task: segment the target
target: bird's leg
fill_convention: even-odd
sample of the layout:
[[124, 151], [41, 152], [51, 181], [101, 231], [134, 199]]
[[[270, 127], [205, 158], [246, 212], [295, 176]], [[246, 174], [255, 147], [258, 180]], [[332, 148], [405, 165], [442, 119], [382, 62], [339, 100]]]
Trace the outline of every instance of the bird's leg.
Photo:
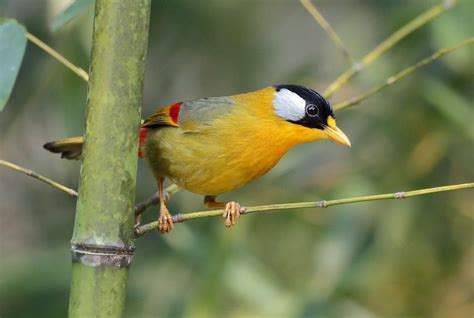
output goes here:
[[134, 224], [133, 228], [135, 232], [136, 231], [140, 225], [141, 223], [141, 214], [137, 215], [136, 214]]
[[160, 201], [160, 206], [158, 222], [159, 224], [159, 230], [162, 234], [167, 233], [175, 228], [174, 227], [174, 226], [171, 214], [170, 213], [165, 204], [166, 198], [164, 194], [164, 178], [159, 178], [158, 181], [158, 185]]
[[240, 206], [240, 204], [234, 201], [225, 203], [223, 202], [216, 202], [215, 200], [216, 196], [207, 195], [204, 199], [204, 203], [207, 208], [223, 208], [224, 210], [223, 216], [225, 219], [225, 226], [230, 227], [236, 224], [236, 221], [240, 214], [245, 212], [245, 208]]

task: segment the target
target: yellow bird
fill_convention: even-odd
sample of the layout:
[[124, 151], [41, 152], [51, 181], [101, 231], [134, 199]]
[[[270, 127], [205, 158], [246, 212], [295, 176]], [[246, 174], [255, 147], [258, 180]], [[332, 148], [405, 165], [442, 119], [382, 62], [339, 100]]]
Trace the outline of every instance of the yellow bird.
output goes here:
[[[239, 188], [269, 171], [282, 157], [285, 153], [298, 144], [320, 140], [329, 139], [347, 146], [352, 146], [346, 135], [337, 127], [333, 111], [327, 100], [314, 90], [298, 85], [278, 85], [247, 93], [224, 97], [212, 97], [172, 104], [157, 111], [144, 121], [140, 130], [139, 156], [147, 161], [157, 181], [160, 198], [159, 227], [161, 233], [166, 233], [174, 228], [172, 218], [166, 206], [163, 183], [166, 177], [182, 188], [205, 196], [204, 203], [208, 208], [224, 208], [225, 225], [229, 227], [235, 224], [238, 217], [245, 209], [235, 202], [222, 203], [215, 200], [217, 195]], [[70, 159], [79, 159], [82, 151], [83, 137], [76, 137], [47, 143], [43, 147], [52, 152], [62, 153], [62, 157]]]

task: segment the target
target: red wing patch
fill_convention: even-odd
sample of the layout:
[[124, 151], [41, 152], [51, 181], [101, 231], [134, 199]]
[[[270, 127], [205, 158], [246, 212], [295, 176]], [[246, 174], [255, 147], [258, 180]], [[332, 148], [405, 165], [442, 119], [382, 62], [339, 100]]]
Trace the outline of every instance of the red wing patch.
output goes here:
[[182, 103], [181, 101], [170, 106], [169, 111], [169, 115], [171, 119], [174, 124], [178, 124], [178, 119], [180, 110]]
[[178, 127], [178, 121], [182, 102], [179, 102], [166, 107], [159, 110], [154, 113], [143, 122], [142, 127], [150, 127], [169, 126], [173, 126]]
[[143, 152], [143, 147], [146, 136], [148, 132], [148, 128], [143, 128], [145, 127], [141, 128], [140, 127], [139, 136], [139, 147], [138, 154], [139, 158], [143, 158], [144, 157]]

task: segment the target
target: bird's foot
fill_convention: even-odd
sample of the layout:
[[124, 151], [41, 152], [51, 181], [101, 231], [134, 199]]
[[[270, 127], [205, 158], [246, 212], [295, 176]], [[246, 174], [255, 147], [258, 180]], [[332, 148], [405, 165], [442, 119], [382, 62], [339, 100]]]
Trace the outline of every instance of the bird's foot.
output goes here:
[[137, 231], [141, 223], [141, 215], [136, 215], [135, 218], [134, 224], [133, 228], [135, 233], [137, 233]]
[[232, 201], [225, 204], [225, 210], [223, 214], [223, 216], [225, 219], [225, 226], [229, 228], [230, 227], [236, 224], [236, 222], [241, 213], [245, 213], [246, 209], [245, 207], [241, 207], [239, 203], [235, 202]]
[[174, 229], [174, 225], [172, 217], [165, 205], [160, 208], [160, 212], [158, 220], [159, 228], [160, 233], [163, 234], [167, 233]]

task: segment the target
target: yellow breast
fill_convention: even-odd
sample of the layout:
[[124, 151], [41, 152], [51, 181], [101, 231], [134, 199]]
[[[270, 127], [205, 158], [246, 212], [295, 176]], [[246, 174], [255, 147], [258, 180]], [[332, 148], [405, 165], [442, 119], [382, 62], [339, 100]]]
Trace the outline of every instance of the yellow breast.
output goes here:
[[186, 132], [176, 127], [164, 127], [153, 130], [145, 143], [145, 157], [150, 164], [157, 177], [168, 177], [181, 187], [193, 192], [206, 195], [217, 195], [240, 187], [269, 171], [291, 147], [297, 144], [324, 138], [318, 131], [290, 123], [274, 115], [272, 103], [274, 88], [270, 87], [253, 93], [238, 95], [231, 97], [235, 103], [230, 114], [215, 119], [209, 127], [195, 132]]

